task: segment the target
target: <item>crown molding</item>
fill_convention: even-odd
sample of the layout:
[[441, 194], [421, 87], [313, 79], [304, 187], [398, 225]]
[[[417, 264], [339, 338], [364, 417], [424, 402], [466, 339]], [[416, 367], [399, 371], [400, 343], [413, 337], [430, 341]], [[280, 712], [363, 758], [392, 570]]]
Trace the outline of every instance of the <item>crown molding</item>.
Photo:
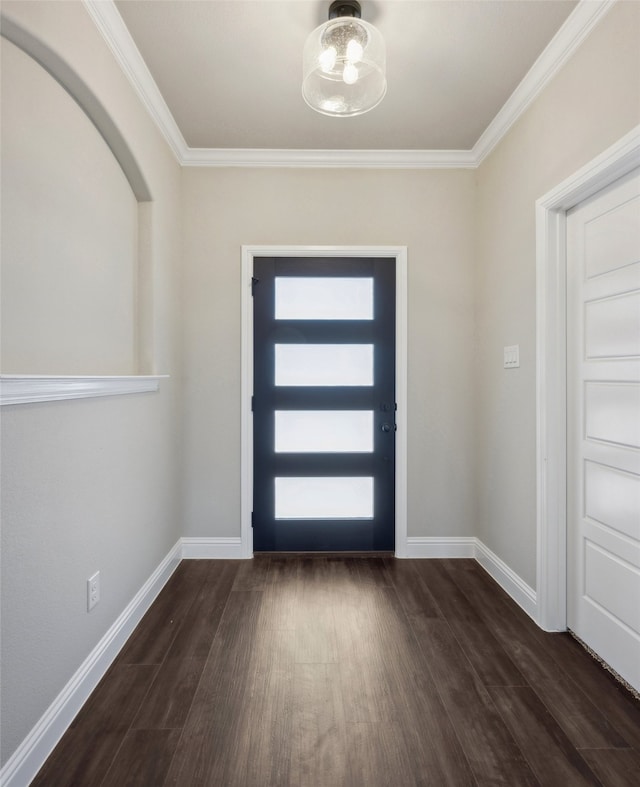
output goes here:
[[472, 150], [477, 167], [490, 154], [514, 124], [579, 47], [587, 36], [618, 0], [581, 0], [554, 36], [506, 102], [475, 144]]
[[396, 169], [456, 168], [474, 168], [476, 164], [472, 151], [458, 150], [350, 150], [288, 149], [190, 149], [182, 161], [182, 166], [205, 167], [278, 167], [317, 168], [373, 168]]
[[129, 80], [182, 166], [197, 167], [368, 168], [391, 169], [476, 168], [489, 154], [617, 1], [613, 0], [581, 0], [475, 144], [471, 150], [306, 150], [189, 148], [157, 85], [148, 69], [113, 0], [81, 0]]
[[113, 0], [81, 0], [90, 16], [144, 105], [180, 163], [188, 151], [188, 147], [180, 130], [145, 62], [121, 16]]

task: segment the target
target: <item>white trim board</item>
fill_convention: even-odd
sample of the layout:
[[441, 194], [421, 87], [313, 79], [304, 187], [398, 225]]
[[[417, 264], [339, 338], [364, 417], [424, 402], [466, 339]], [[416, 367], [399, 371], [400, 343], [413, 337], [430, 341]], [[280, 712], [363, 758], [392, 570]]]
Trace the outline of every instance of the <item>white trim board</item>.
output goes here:
[[182, 166], [197, 167], [229, 167], [336, 168], [415, 169], [455, 169], [475, 168], [477, 164], [473, 151], [461, 150], [333, 150], [308, 149], [284, 150], [274, 149], [225, 149], [189, 148], [184, 158], [179, 161]]
[[5, 787], [23, 787], [31, 782], [124, 645], [131, 634], [177, 567], [182, 557], [182, 544], [180, 539], [174, 546], [91, 652], [18, 748], [0, 771], [0, 783]]
[[534, 101], [580, 46], [588, 35], [611, 9], [618, 0], [581, 0], [534, 63], [525, 76], [474, 145], [473, 154], [477, 167], [492, 152], [513, 125]]
[[238, 537], [184, 537], [181, 539], [182, 547], [182, 559], [244, 559], [251, 558], [253, 555], [245, 555], [242, 546], [242, 539]]
[[65, 400], [153, 392], [158, 392], [160, 379], [168, 379], [168, 375], [148, 376], [144, 375], [118, 376], [56, 376], [34, 375], [0, 375], [0, 406]]
[[491, 550], [478, 539], [476, 539], [475, 552], [475, 559], [512, 599], [537, 623], [538, 615], [537, 593]]
[[395, 539], [396, 557], [405, 557], [407, 549], [407, 466], [408, 462], [407, 405], [407, 347], [408, 337], [407, 318], [408, 277], [407, 248], [403, 246], [290, 246], [254, 245], [242, 247], [241, 276], [241, 318], [242, 322], [241, 339], [241, 533], [243, 556], [248, 558], [253, 552], [253, 537], [251, 524], [253, 477], [252, 473], [253, 457], [253, 442], [251, 400], [253, 389], [253, 314], [251, 292], [251, 278], [253, 274], [253, 259], [258, 256], [273, 257], [370, 257], [394, 259], [396, 271], [396, 400], [397, 404], [395, 516], [396, 522]]
[[170, 147], [179, 162], [183, 161], [189, 149], [179, 128], [117, 8], [113, 0], [83, 0], [84, 5], [97, 28], [143, 104]]
[[538, 624], [547, 631], [565, 630], [567, 625], [566, 614], [567, 525], [566, 520], [566, 278], [566, 212], [640, 165], [640, 124], [599, 156], [538, 200], [536, 204], [536, 282], [537, 430], [537, 492], [537, 560]]
[[180, 130], [117, 9], [113, 0], [83, 0], [84, 5], [126, 76], [182, 166], [241, 167], [357, 167], [415, 169], [428, 168], [476, 168], [493, 149], [612, 7], [617, 0], [581, 0], [477, 141], [471, 150], [378, 150], [282, 150], [189, 148]]
[[475, 558], [476, 537], [408, 537], [406, 553], [403, 557], [420, 559], [457, 558]]

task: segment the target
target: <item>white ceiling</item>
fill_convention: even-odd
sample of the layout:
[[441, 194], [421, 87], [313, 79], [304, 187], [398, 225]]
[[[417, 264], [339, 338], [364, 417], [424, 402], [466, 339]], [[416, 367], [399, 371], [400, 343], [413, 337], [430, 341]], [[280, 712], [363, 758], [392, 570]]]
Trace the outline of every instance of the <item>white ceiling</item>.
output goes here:
[[470, 150], [576, 6], [575, 0], [362, 0], [362, 17], [377, 26], [386, 40], [388, 92], [382, 104], [367, 114], [352, 118], [328, 118], [312, 111], [301, 97], [301, 54], [306, 34], [326, 20], [330, 0], [115, 0], [117, 8], [189, 148], [228, 148], [314, 150]]

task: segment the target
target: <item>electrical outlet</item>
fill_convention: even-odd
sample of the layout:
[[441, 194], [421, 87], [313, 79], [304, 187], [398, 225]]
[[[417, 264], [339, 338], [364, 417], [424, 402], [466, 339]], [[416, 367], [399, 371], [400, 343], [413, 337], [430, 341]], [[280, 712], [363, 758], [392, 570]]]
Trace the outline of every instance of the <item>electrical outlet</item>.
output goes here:
[[100, 572], [98, 571], [87, 580], [87, 608], [89, 612], [97, 605], [100, 600]]

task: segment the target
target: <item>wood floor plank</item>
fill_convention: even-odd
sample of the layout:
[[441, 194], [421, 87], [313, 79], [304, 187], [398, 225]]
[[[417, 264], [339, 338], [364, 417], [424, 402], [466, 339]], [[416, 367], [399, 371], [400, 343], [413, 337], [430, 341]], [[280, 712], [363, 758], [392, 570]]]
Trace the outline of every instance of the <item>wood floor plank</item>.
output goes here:
[[99, 729], [112, 730], [127, 730], [137, 713], [158, 670], [156, 665], [129, 665], [116, 662], [107, 672], [72, 723], [71, 727], [94, 726]]
[[289, 585], [293, 582], [300, 581], [301, 567], [301, 560], [279, 555], [274, 555], [269, 558], [269, 566], [266, 583], [267, 587], [277, 586], [281, 584]]
[[210, 561], [197, 561], [208, 564], [201, 577], [201, 583], [193, 602], [184, 616], [167, 654], [167, 659], [196, 658], [205, 658], [208, 654], [215, 634], [237, 574], [240, 562], [236, 560], [212, 560]]
[[506, 723], [516, 739], [527, 752], [527, 758], [536, 775], [542, 784], [568, 784], [577, 787], [584, 785], [602, 785], [575, 747], [533, 690], [527, 687], [495, 687], [489, 690]]
[[449, 623], [452, 630], [465, 654], [485, 686], [528, 686], [528, 681], [507, 654], [504, 649], [493, 635], [484, 621], [464, 621], [454, 620]]
[[302, 558], [301, 583], [296, 602], [296, 620], [295, 624], [296, 646], [296, 663], [335, 663], [337, 659], [337, 647], [334, 612], [331, 605], [333, 594], [327, 575], [327, 558]]
[[422, 615], [428, 618], [442, 618], [442, 613], [437, 602], [424, 582], [420, 573], [415, 571], [412, 560], [406, 560], [386, 559], [385, 564], [387, 572], [405, 611], [409, 615]]
[[245, 702], [235, 708], [231, 721], [234, 731], [234, 738], [239, 742], [235, 757], [224, 756], [216, 765], [215, 776], [207, 783], [215, 784], [243, 785], [243, 787], [274, 787], [288, 784], [290, 753], [294, 643], [293, 633], [285, 630], [265, 630], [257, 626], [255, 648], [251, 656], [246, 682]]
[[205, 665], [205, 658], [168, 658], [160, 667], [140, 709], [132, 724], [133, 729], [181, 729], [185, 722]]
[[442, 559], [410, 561], [411, 567], [428, 589], [434, 599], [437, 599], [437, 603], [442, 615], [450, 622], [454, 620], [465, 621], [475, 621], [479, 619], [478, 614], [453, 578], [445, 569], [446, 561]]
[[415, 621], [416, 631], [426, 658], [425, 662], [434, 680], [476, 779], [479, 785], [534, 785], [538, 783], [520, 748], [495, 707], [493, 701], [461, 649], [447, 622], [420, 618]]
[[[476, 783], [457, 732], [443, 703], [437, 686], [425, 665], [424, 655], [394, 587], [378, 587], [370, 590], [364, 597], [364, 608], [368, 614], [370, 632], [368, 638], [370, 653], [358, 666], [363, 670], [372, 670], [369, 683], [373, 688], [379, 664], [383, 667], [384, 679], [380, 679], [372, 697], [364, 698], [374, 702], [373, 711], [389, 721], [398, 723], [409, 758], [413, 766], [413, 777], [418, 785], [470, 785]], [[348, 695], [343, 695], [346, 719], [348, 717]], [[434, 619], [419, 615], [418, 619], [428, 621]]]
[[392, 581], [384, 561], [378, 558], [369, 558], [364, 557], [360, 558], [353, 558], [354, 565], [359, 583], [368, 584], [372, 584], [386, 587], [391, 585]]
[[270, 570], [270, 565], [271, 557], [267, 554], [256, 554], [251, 560], [239, 561], [239, 565], [233, 587], [234, 591], [259, 591], [265, 588]]
[[390, 674], [388, 678], [395, 698], [404, 742], [413, 771], [415, 783], [421, 787], [457, 787], [478, 784], [471, 770], [468, 760], [450, 716], [428, 671], [423, 668], [415, 672], [406, 673], [401, 670]]
[[637, 787], [640, 783], [640, 753], [635, 749], [586, 749], [579, 752], [605, 787]]
[[359, 664], [379, 660], [379, 652], [384, 646], [383, 638], [384, 632], [378, 628], [378, 619], [375, 607], [377, 599], [381, 599], [377, 586], [361, 586], [347, 577], [337, 584], [337, 591], [332, 607], [334, 619], [337, 661]]
[[132, 730], [126, 735], [118, 752], [100, 787], [157, 787], [163, 784], [180, 735], [180, 730]]
[[301, 591], [300, 566], [300, 560], [283, 557], [272, 557], [270, 561], [260, 611], [259, 626], [270, 629], [279, 629], [293, 631], [296, 625], [297, 605], [298, 595]]
[[508, 655], [554, 716], [577, 748], [626, 748], [630, 744], [610, 723], [593, 701], [583, 691], [582, 687], [553, 659], [536, 632], [536, 626], [523, 612], [496, 590], [495, 584], [479, 566], [477, 571], [463, 571], [452, 568], [456, 573], [456, 578], [470, 602], [474, 606]]
[[117, 754], [126, 734], [125, 730], [113, 731], [80, 728], [80, 729], [69, 730], [29, 786], [32, 787], [100, 787], [104, 777]]
[[92, 787], [99, 785], [111, 764], [142, 701], [157, 670], [156, 666], [115, 664], [107, 673], [76, 718], [71, 726], [31, 784], [37, 787], [69, 787], [77, 785]]
[[242, 710], [249, 700], [248, 689], [251, 670], [251, 656], [257, 625], [261, 596], [260, 592], [232, 591], [230, 595], [217, 632], [168, 774], [166, 784], [199, 787], [206, 785], [239, 784], [236, 771], [244, 763], [250, 732], [242, 725], [243, 719]]
[[387, 787], [392, 784], [396, 787], [413, 787], [417, 784], [416, 775], [405, 742], [401, 725], [395, 723], [358, 722], [347, 724], [346, 737], [348, 752], [348, 784], [352, 787]]
[[[293, 673], [294, 667], [292, 659], [289, 664], [282, 664], [265, 670], [259, 669], [254, 673], [250, 707], [247, 714], [247, 724], [249, 731], [249, 743], [245, 759], [246, 771], [241, 783], [248, 787], [281, 787], [289, 784], [291, 752], [293, 692]], [[293, 646], [290, 642], [286, 649], [293, 655]], [[281, 632], [288, 636], [290, 632]]]
[[335, 674], [339, 665], [315, 664], [295, 664], [294, 669], [290, 772], [289, 787], [316, 787], [323, 783], [343, 787], [349, 784], [348, 776], [346, 728], [342, 703], [342, 696]]
[[[484, 685], [511, 685], [518, 686], [527, 685], [527, 681], [489, 629], [476, 610], [456, 584], [454, 579], [447, 570], [448, 561], [435, 559], [426, 561], [414, 561], [413, 567], [433, 596], [438, 599], [438, 604], [465, 654], [473, 666]], [[466, 561], [456, 561], [462, 564]]]
[[386, 666], [382, 659], [371, 659], [365, 662], [361, 661], [341, 661], [337, 674], [343, 701], [345, 720], [350, 723], [360, 723], [391, 722], [396, 718], [397, 698], [392, 696], [392, 688], [389, 681]]
[[596, 698], [597, 707], [607, 719], [610, 725], [619, 732], [623, 739], [640, 752], [640, 701], [636, 698], [599, 663], [587, 653], [583, 647], [568, 633], [551, 633], [539, 632], [543, 645], [559, 666], [572, 675], [589, 697]]
[[247, 701], [235, 708], [233, 721], [238, 739], [242, 744], [238, 748], [236, 757], [220, 764], [217, 777], [224, 784], [237, 784], [246, 787], [279, 787], [287, 784], [291, 752], [291, 730], [293, 678], [295, 647], [294, 633], [288, 630], [266, 629], [260, 626], [258, 615], [246, 677], [245, 694]]
[[180, 564], [157, 599], [145, 615], [119, 655], [117, 660], [121, 663], [130, 664], [161, 664], [179, 629], [183, 619], [194, 602], [195, 594], [202, 584], [208, 568], [206, 560], [188, 560]]

